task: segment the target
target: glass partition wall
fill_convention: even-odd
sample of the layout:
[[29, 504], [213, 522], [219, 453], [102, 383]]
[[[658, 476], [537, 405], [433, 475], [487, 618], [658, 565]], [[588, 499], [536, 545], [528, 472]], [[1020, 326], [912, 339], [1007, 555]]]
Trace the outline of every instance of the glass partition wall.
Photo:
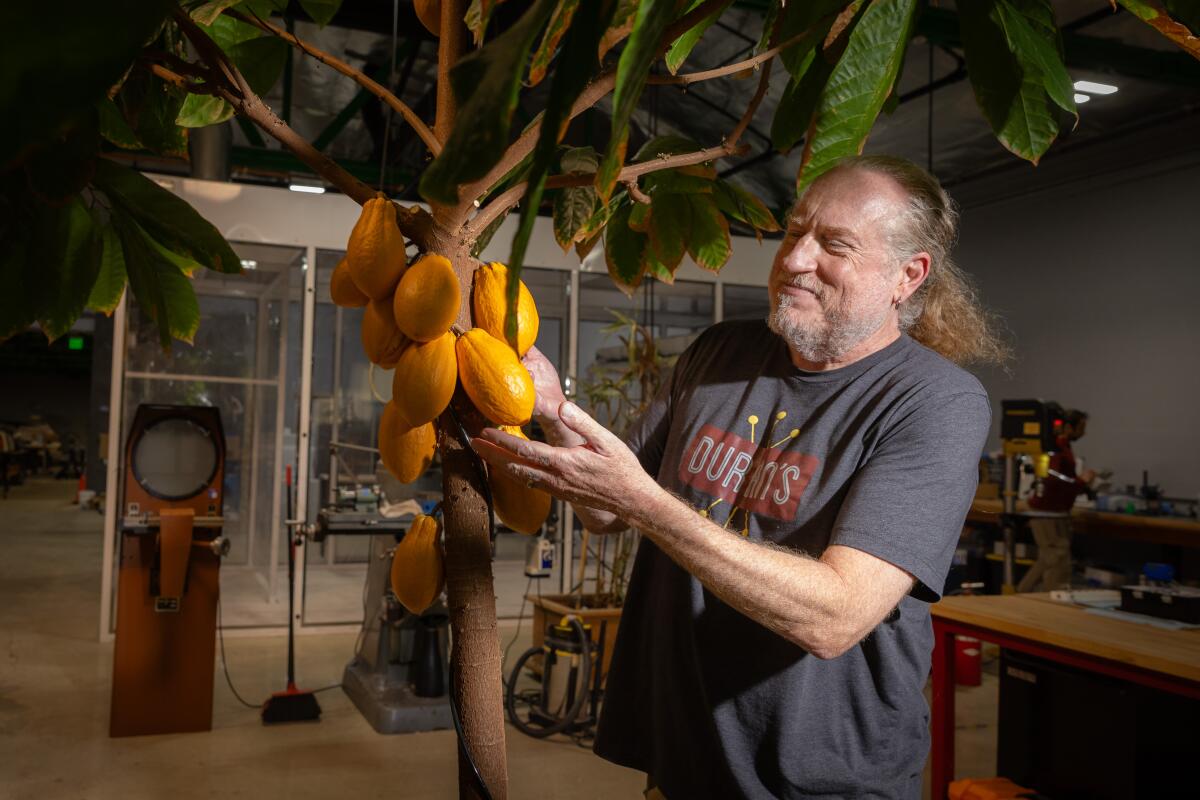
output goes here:
[[[381, 469], [373, 449], [383, 404], [392, 396], [392, 373], [369, 364], [360, 344], [361, 309], [341, 309], [330, 302], [327, 283], [342, 251], [258, 244], [234, 244], [246, 270], [236, 277], [201, 270], [194, 278], [202, 319], [193, 344], [175, 342], [170, 353], [162, 352], [154, 325], [131, 300], [126, 311], [121, 430], [126, 430], [136, 408], [142, 402], [212, 405], [220, 408], [227, 441], [225, 531], [233, 546], [222, 567], [222, 622], [226, 628], [280, 628], [287, 623], [287, 501], [285, 467], [306, 471], [305, 506], [293, 515], [313, 522], [338, 480], [368, 482]], [[761, 318], [767, 312], [764, 287], [681, 280], [669, 285], [648, 279], [631, 297], [617, 290], [607, 274], [528, 266], [522, 273], [541, 313], [537, 346], [569, 382], [578, 402], [588, 407], [585, 389], [628, 360], [618, 332], [605, 332], [622, 315], [646, 328], [669, 363], [705, 328], [720, 318]], [[298, 623], [307, 629], [359, 624], [370, 548], [368, 537], [331, 536], [321, 542], [307, 541], [298, 551]], [[582, 532], [563, 503], [555, 503], [543, 534], [559, 545], [553, 577], [532, 583], [523, 574], [532, 537], [501, 529], [496, 537], [494, 570], [499, 618], [517, 618], [527, 592], [550, 594], [569, 591], [578, 577]], [[441, 477], [437, 464], [413, 486], [392, 489], [405, 498], [420, 490], [440, 493]], [[599, 552], [594, 539], [587, 573], [590, 580]], [[311, 257], [314, 275], [305, 266]]]
[[294, 463], [297, 423], [295, 403], [300, 353], [300, 293], [303, 282], [304, 249], [286, 247], [235, 244], [245, 272], [235, 276], [199, 269], [193, 279], [202, 320], [191, 344], [175, 341], [168, 353], [161, 348], [156, 323], [130, 299], [127, 311], [122, 428], [126, 432], [140, 403], [202, 405], [218, 407], [226, 440], [224, 532], [232, 547], [222, 566], [222, 617], [228, 628], [286, 625], [286, 538], [282, 531], [286, 505], [284, 465]]

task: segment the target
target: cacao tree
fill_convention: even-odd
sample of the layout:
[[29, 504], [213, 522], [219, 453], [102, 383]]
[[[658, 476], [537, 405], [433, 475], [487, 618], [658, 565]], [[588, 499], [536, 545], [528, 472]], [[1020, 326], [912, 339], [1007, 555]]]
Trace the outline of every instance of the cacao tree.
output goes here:
[[[612, 281], [629, 293], [648, 277], [670, 282], [686, 255], [701, 268], [719, 271], [731, 255], [730, 221], [761, 235], [780, 227], [766, 204], [735, 182], [718, 177], [714, 164], [744, 155], [742, 138], [774, 79], [787, 82], [770, 128], [777, 149], [803, 148], [797, 191], [843, 156], [860, 152], [878, 116], [896, 100], [897, 77], [924, 3], [919, 0], [791, 0], [766, 3], [760, 43], [743, 61], [708, 70], [688, 71], [688, 59], [733, 0], [507, 0], [505, 25], [493, 19], [503, 0], [417, 0], [421, 20], [439, 36], [436, 111], [430, 125], [381, 83], [289, 32], [287, 22], [299, 15], [325, 26], [338, 12], [343, 0], [111, 0], [107, 3], [6, 4], [0, 15], [0, 103], [6, 112], [0, 142], [0, 340], [37, 322], [50, 339], [65, 333], [86, 307], [110, 314], [127, 288], [156, 323], [163, 346], [192, 337], [200, 318], [189, 277], [198, 269], [239, 272], [239, 260], [217, 230], [175, 195], [107, 156], [122, 149], [185, 157], [188, 131], [239, 117], [282, 145], [330, 185], [362, 205], [377, 193], [288, 126], [262, 101], [290, 57], [315, 59], [375, 95], [410, 127], [432, 157], [418, 184], [427, 206], [395, 204], [395, 225], [416, 250], [448, 258], [461, 292], [455, 329], [472, 328], [471, 295], [478, 254], [508, 213], [521, 206], [508, 267], [508, 321], [502, 335], [516, 347], [520, 274], [535, 217], [549, 207], [557, 243], [584, 256], [601, 241]], [[451, 691], [461, 718], [460, 790], [463, 797], [507, 797], [499, 654], [491, 566], [489, 506], [482, 468], [463, 440], [488, 422], [460, 389], [437, 424], [444, 479], [445, 570], [454, 646]], [[1050, 0], [977, 0], [957, 4], [959, 37], [980, 111], [1004, 148], [1035, 164], [1077, 113]], [[629, 155], [630, 122], [647, 85], [688, 85], [753, 72], [738, 122], [708, 142], [657, 136]], [[1118, 0], [1118, 4], [1195, 58], [1200, 58], [1200, 6], [1193, 0]], [[570, 147], [562, 143], [570, 122], [605, 99], [611, 105], [611, 132], [602, 146]], [[540, 114], [521, 131], [513, 127], [518, 100], [531, 89], [545, 93]]]

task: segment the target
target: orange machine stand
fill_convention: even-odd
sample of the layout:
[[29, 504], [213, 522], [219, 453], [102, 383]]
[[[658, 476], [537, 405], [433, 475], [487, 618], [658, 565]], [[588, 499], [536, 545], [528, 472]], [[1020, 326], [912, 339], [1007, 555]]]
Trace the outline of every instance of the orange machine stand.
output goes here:
[[[122, 533], [121, 542], [116, 635], [110, 727], [110, 737], [211, 730], [217, 601], [219, 589], [219, 557], [205, 544], [216, 535], [213, 530], [193, 529], [193, 509], [161, 509], [159, 531], [144, 534]], [[179, 597], [178, 611], [156, 611], [155, 587], [159, 596]], [[152, 573], [157, 568], [159, 586], [151, 587]]]

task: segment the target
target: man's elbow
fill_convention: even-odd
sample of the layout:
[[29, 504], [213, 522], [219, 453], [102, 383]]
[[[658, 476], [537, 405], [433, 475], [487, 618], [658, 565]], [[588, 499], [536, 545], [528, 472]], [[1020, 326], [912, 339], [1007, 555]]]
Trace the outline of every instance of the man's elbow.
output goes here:
[[822, 660], [831, 660], [841, 656], [853, 648], [861, 640], [862, 636], [856, 633], [843, 629], [838, 626], [825, 626], [819, 630], [811, 628], [796, 631], [788, 638], [815, 657]]

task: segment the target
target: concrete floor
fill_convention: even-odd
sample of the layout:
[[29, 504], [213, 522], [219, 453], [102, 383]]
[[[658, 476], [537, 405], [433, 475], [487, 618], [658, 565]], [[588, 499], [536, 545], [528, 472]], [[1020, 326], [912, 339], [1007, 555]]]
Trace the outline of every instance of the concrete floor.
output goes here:
[[[218, 667], [212, 733], [111, 739], [107, 736], [112, 646], [97, 641], [102, 524], [99, 514], [80, 511], [69, 503], [74, 487], [68, 482], [34, 481], [13, 489], [0, 506], [0, 796], [9, 800], [186, 798], [251, 798], [261, 800], [341, 797], [456, 798], [456, 748], [452, 731], [382, 737], [374, 732], [338, 688], [318, 694], [324, 713], [320, 723], [263, 728], [256, 710], [242, 707], [227, 687]], [[509, 729], [507, 739], [511, 797], [522, 799], [638, 798], [644, 783], [642, 774], [609, 764], [567, 739], [533, 740]], [[958, 690], [959, 725], [957, 775], [993, 775], [997, 680], [986, 674], [982, 688]], [[255, 704], [283, 685], [286, 638], [227, 636], [225, 641], [230, 673], [241, 695]], [[336, 684], [355, 644], [352, 634], [302, 636], [297, 643], [298, 683], [309, 688]], [[527, 646], [528, 622], [512, 650], [514, 656]], [[504, 646], [513, 638], [513, 625], [500, 629]]]

